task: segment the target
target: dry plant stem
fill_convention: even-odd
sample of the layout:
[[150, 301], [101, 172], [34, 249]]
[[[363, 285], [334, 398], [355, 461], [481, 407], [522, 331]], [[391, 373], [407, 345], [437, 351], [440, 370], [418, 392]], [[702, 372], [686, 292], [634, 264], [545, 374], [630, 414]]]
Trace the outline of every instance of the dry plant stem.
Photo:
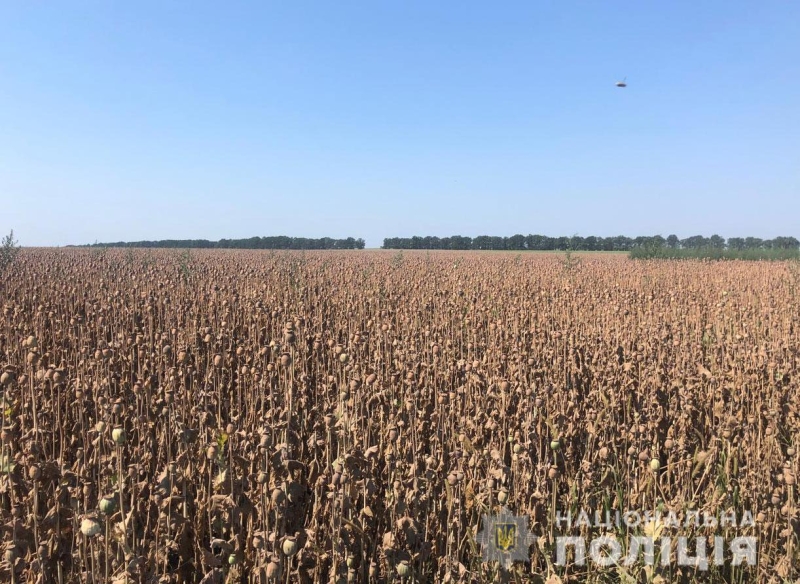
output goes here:
[[104, 543], [104, 576], [106, 583], [109, 578], [109, 530], [110, 532], [109, 526], [110, 516], [107, 516], [104, 525], [105, 530]]
[[[125, 476], [123, 473], [123, 464], [124, 446], [117, 446], [116, 450], [117, 458], [117, 469], [119, 501], [123, 531], [122, 538], [124, 546], [127, 545], [128, 527], [128, 523], [125, 511], [124, 484]], [[123, 552], [123, 558], [126, 556]]]

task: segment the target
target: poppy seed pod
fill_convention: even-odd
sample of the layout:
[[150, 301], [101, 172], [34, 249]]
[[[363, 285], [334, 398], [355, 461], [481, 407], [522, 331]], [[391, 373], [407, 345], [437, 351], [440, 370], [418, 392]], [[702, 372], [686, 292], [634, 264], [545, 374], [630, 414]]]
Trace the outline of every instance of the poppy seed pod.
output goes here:
[[103, 514], [108, 515], [114, 512], [116, 508], [116, 499], [112, 496], [105, 496], [100, 500], [99, 505], [99, 509]]
[[411, 566], [407, 560], [402, 560], [396, 567], [397, 574], [402, 578], [407, 578], [411, 573]]
[[267, 564], [266, 571], [266, 575], [269, 580], [273, 581], [280, 580], [282, 572], [281, 565], [278, 561], [273, 560]]
[[87, 537], [93, 537], [99, 535], [101, 531], [101, 525], [96, 519], [91, 517], [86, 517], [81, 522], [80, 529], [82, 534]]
[[295, 537], [286, 537], [281, 545], [281, 549], [286, 556], [290, 557], [296, 554], [298, 550], [298, 545]]
[[126, 432], [125, 432], [124, 428], [120, 427], [115, 427], [112, 431], [112, 440], [117, 446], [121, 446], [125, 444], [127, 440]]

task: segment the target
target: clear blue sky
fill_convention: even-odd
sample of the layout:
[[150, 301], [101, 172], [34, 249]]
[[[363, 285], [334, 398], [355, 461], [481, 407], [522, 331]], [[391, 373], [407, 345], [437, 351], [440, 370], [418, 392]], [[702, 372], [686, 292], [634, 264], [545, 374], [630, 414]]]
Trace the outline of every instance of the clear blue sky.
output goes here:
[[[0, 3], [0, 235], [13, 228], [22, 245], [46, 245], [167, 238], [228, 238], [270, 235], [365, 237], [368, 246], [380, 246], [383, 236], [541, 233], [549, 235], [647, 235], [800, 236], [800, 3], [784, 1], [671, 1], [348, 2], [34, 2], [21, 0]], [[613, 85], [627, 76], [626, 90]]]

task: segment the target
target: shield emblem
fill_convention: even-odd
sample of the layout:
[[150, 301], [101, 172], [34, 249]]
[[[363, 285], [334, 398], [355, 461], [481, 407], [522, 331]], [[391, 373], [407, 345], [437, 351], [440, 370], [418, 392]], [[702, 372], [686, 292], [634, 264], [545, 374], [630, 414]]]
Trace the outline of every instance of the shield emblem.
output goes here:
[[517, 535], [516, 526], [514, 523], [497, 523], [495, 526], [495, 544], [498, 549], [505, 552], [509, 552], [514, 550], [516, 546], [516, 539]]

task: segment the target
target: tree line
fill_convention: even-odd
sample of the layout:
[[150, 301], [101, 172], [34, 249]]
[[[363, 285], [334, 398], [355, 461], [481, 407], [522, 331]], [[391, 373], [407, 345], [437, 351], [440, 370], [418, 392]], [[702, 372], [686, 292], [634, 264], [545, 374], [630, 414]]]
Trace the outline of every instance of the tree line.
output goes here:
[[629, 251], [642, 248], [759, 250], [772, 249], [800, 249], [800, 241], [794, 237], [783, 236], [772, 239], [763, 239], [755, 237], [734, 237], [726, 239], [716, 234], [709, 237], [698, 235], [680, 239], [674, 234], [665, 238], [660, 235], [635, 237], [619, 236], [604, 237], [594, 236], [581, 237], [577, 235], [556, 237], [517, 234], [509, 237], [480, 235], [475, 238], [457, 235], [449, 237], [424, 236], [385, 238], [382, 249], [479, 250], [600, 251]]
[[265, 237], [254, 237], [243, 239], [221, 239], [217, 242], [203, 239], [183, 240], [167, 240], [105, 243], [96, 243], [78, 247], [126, 247], [149, 248], [180, 248], [203, 249], [265, 249], [288, 250], [321, 250], [328, 249], [335, 250], [362, 249], [366, 246], [364, 239], [350, 237], [343, 239], [336, 239], [327, 237], [319, 238], [311, 238], [280, 236], [269, 236]]
[[[531, 234], [527, 235], [518, 234], [507, 237], [482, 235], [474, 237], [456, 235], [448, 237], [422, 236], [385, 238], [381, 249], [434, 250], [500, 250], [577, 251], [627, 251], [651, 249], [676, 250], [728, 250], [735, 251], [758, 250], [800, 250], [800, 242], [796, 237], [782, 236], [771, 239], [763, 239], [755, 237], [733, 237], [726, 239], [716, 234], [709, 236], [696, 235], [682, 239], [673, 234], [665, 238], [660, 235], [631, 237], [621, 235], [608, 237], [578, 235], [554, 237]], [[169, 240], [149, 240], [130, 242], [96, 243], [77, 247], [115, 247], [216, 249], [335, 250], [364, 249], [366, 241], [362, 238], [311, 238], [280, 236], [267, 236], [242, 239], [222, 239], [215, 241], [203, 239]]]

